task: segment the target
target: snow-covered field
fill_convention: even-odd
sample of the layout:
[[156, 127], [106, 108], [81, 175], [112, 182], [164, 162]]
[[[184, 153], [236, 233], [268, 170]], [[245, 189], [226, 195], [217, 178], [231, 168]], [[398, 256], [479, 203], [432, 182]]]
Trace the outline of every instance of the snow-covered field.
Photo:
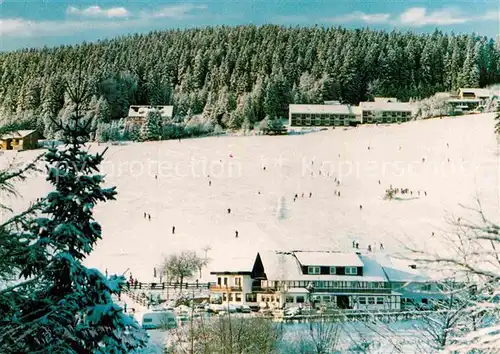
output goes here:
[[[220, 137], [109, 146], [103, 170], [107, 175], [106, 185], [117, 185], [117, 200], [96, 207], [96, 219], [103, 225], [103, 239], [87, 261], [88, 265], [122, 274], [129, 267], [134, 276], [143, 281], [152, 280], [154, 267], [160, 263], [163, 255], [183, 250], [194, 250], [203, 255], [204, 246], [211, 246], [208, 256], [213, 259], [248, 254], [267, 249], [316, 249], [349, 250], [355, 238], [362, 248], [383, 243], [387, 252], [400, 252], [410, 243], [434, 249], [439, 247], [437, 235], [450, 227], [445, 218], [464, 213], [459, 204], [474, 206], [475, 198], [479, 197], [487, 214], [494, 218], [499, 209], [499, 157], [493, 129], [494, 123], [493, 114], [478, 115], [420, 121], [388, 126], [362, 126], [345, 130], [341, 128], [309, 134], [292, 136]], [[23, 198], [9, 201], [18, 210], [50, 190], [42, 174], [20, 185], [18, 189]], [[383, 200], [385, 190], [391, 186], [411, 189], [414, 193], [406, 200]], [[278, 199], [285, 197], [285, 219], [278, 219]], [[17, 155], [9, 151], [0, 156], [0, 167]], [[27, 160], [40, 151], [18, 153], [17, 158]], [[90, 151], [100, 151], [105, 147], [93, 144]], [[144, 218], [144, 213], [151, 214], [151, 222]], [[334, 178], [340, 179], [340, 186], [335, 183]], [[175, 235], [170, 231], [175, 224]], [[293, 201], [296, 192], [300, 197]]]

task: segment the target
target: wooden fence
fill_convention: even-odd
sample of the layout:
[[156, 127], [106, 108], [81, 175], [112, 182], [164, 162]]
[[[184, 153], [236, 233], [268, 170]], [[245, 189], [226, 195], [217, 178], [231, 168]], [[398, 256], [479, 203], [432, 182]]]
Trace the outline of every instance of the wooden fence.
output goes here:
[[164, 282], [160, 283], [156, 283], [152, 282], [153, 283], [133, 282], [126, 282], [126, 290], [157, 290], [161, 291], [169, 289], [175, 290], [190, 289], [210, 289], [211, 286], [215, 285], [215, 283], [201, 283], [197, 282], [189, 283], [188, 282], [180, 284], [181, 283], [168, 283]]

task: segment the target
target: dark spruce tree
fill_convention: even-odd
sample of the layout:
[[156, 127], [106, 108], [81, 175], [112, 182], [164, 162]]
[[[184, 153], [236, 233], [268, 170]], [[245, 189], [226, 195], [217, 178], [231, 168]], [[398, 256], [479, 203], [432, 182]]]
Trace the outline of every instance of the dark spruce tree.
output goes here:
[[85, 267], [82, 262], [91, 252], [102, 235], [101, 226], [93, 219], [93, 209], [97, 203], [115, 199], [116, 194], [115, 187], [103, 188], [104, 177], [99, 174], [99, 167], [105, 153], [89, 154], [84, 145], [91, 133], [89, 120], [85, 120], [82, 113], [89, 98], [81, 74], [77, 74], [76, 85], [67, 84], [67, 93], [74, 105], [74, 110], [67, 122], [53, 122], [62, 133], [63, 148], [50, 148], [44, 157], [47, 164], [48, 180], [55, 188], [42, 201], [41, 213], [37, 217], [25, 221], [23, 229], [14, 235], [23, 247], [21, 252], [18, 248], [17, 267], [21, 282], [0, 292], [10, 294], [9, 301], [0, 304], [0, 347], [2, 353], [127, 353], [146, 346], [147, 337], [135, 321], [113, 302], [112, 295], [118, 294], [125, 281], [123, 276], [105, 276], [98, 270]]

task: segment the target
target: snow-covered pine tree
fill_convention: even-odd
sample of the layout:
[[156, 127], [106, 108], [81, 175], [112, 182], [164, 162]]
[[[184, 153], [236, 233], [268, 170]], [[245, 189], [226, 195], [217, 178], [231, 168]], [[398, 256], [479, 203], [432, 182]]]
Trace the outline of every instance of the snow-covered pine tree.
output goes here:
[[155, 109], [148, 111], [145, 121], [141, 129], [141, 139], [144, 141], [158, 140], [161, 133], [161, 115], [159, 111]]
[[121, 308], [112, 301], [112, 294], [118, 294], [125, 280], [123, 276], [106, 277], [98, 270], [85, 267], [82, 263], [102, 236], [101, 226], [93, 219], [93, 209], [97, 203], [115, 199], [115, 188], [101, 188], [104, 177], [98, 173], [104, 153], [92, 155], [83, 147], [90, 135], [90, 122], [83, 119], [82, 109], [89, 99], [79, 74], [75, 85], [67, 85], [67, 92], [75, 107], [67, 122], [58, 122], [57, 126], [62, 132], [64, 147], [60, 149], [52, 148], [44, 155], [48, 173], [47, 180], [56, 188], [43, 199], [41, 213], [37, 218], [26, 220], [20, 232], [14, 233], [23, 248], [17, 255], [17, 266], [21, 282], [10, 289], [1, 289], [1, 295], [10, 294], [9, 299], [0, 306], [0, 353], [126, 353], [145, 346], [146, 336], [133, 319], [122, 312]]

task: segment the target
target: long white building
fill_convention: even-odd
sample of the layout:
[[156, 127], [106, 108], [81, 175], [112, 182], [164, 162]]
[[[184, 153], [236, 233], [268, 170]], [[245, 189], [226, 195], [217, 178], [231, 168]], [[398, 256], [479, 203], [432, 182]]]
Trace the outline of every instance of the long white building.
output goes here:
[[404, 102], [396, 102], [379, 100], [374, 102], [360, 102], [361, 118], [362, 123], [393, 123], [406, 122], [412, 119], [415, 109], [410, 103]]
[[256, 308], [282, 309], [289, 307], [304, 307], [308, 306], [363, 311], [395, 311], [404, 309], [410, 306], [416, 307], [429, 305], [432, 301], [445, 299], [444, 293], [439, 289], [439, 283], [424, 273], [414, 264], [382, 254], [364, 254], [353, 252], [309, 251], [266, 251], [250, 257], [228, 258], [221, 260], [216, 260], [212, 267], [211, 274], [216, 276], [216, 284], [211, 287], [212, 299], [216, 298], [223, 303], [240, 304]]
[[320, 105], [314, 104], [293, 104], [289, 106], [289, 127], [296, 127], [327, 126], [347, 126], [360, 123], [360, 118], [359, 109], [350, 105], [338, 104], [324, 104]]

